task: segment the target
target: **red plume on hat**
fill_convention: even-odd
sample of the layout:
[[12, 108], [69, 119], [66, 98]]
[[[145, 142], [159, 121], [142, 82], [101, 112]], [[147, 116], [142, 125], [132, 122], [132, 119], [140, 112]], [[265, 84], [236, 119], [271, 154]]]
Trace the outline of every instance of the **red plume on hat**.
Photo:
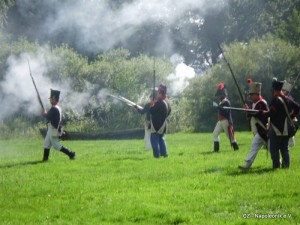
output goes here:
[[250, 83], [248, 84], [252, 83], [252, 79], [250, 78], [248, 78], [247, 81], [247, 83]]
[[216, 96], [227, 96], [227, 91], [225, 87], [225, 84], [223, 83], [219, 83], [218, 85], [218, 89], [215, 95]]
[[218, 89], [221, 90], [225, 87], [224, 83], [219, 83], [218, 85]]

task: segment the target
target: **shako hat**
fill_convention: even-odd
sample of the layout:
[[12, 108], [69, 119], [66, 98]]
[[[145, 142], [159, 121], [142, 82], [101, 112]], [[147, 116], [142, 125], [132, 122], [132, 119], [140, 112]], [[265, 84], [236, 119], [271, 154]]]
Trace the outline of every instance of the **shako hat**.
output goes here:
[[55, 97], [56, 101], [59, 101], [60, 91], [56, 90], [50, 89], [51, 93], [50, 91], [50, 98], [51, 98]]
[[256, 82], [252, 82], [252, 79], [249, 78], [247, 81], [249, 85], [249, 94], [257, 94], [261, 95], [261, 91], [262, 83]]
[[286, 80], [282, 81], [284, 82], [282, 88], [283, 91], [291, 92], [292, 88], [292, 85], [288, 82]]
[[158, 92], [161, 93], [164, 97], [167, 93], [167, 87], [165, 85], [161, 84], [160, 84], [158, 88]]
[[284, 83], [283, 81], [278, 81], [277, 78], [273, 78], [272, 82], [272, 86], [273, 90], [277, 91], [281, 91]]
[[216, 96], [227, 96], [227, 90], [224, 83], [220, 83], [219, 82], [217, 91], [215, 95]]

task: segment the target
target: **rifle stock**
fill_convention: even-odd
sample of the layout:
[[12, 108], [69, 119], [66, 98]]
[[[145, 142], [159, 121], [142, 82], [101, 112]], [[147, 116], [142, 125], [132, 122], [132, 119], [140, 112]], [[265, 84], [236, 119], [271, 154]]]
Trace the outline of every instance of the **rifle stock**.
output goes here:
[[31, 71], [29, 60], [28, 59], [28, 64], [30, 75], [31, 78], [36, 91], [39, 103], [42, 109], [45, 110], [45, 108], [44, 107], [40, 96], [35, 82], [33, 77]]

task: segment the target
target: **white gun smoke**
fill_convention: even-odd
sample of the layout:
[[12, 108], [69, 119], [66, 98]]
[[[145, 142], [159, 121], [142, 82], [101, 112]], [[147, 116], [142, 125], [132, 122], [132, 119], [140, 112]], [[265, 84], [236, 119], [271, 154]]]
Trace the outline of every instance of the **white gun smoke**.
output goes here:
[[[197, 10], [202, 13], [207, 12], [212, 9], [224, 7], [227, 1], [213, 0], [208, 1], [202, 0], [183, 0], [179, 1], [169, 0], [150, 0], [152, 1], [138, 0], [126, 1], [117, 8], [111, 6], [112, 2], [104, 0], [85, 0], [65, 1], [57, 0], [32, 2], [27, 0], [18, 0], [16, 3], [18, 7], [18, 12], [22, 17], [31, 19], [36, 18], [41, 18], [44, 20], [39, 22], [39, 27], [35, 28], [30, 28], [36, 32], [35, 37], [40, 40], [52, 40], [56, 38], [62, 38], [66, 40], [71, 37], [76, 48], [85, 52], [97, 54], [102, 51], [106, 51], [117, 45], [126, 43], [135, 33], [142, 26], [153, 22], [164, 24], [176, 24], [181, 17], [188, 14], [189, 12]], [[157, 55], [164, 54], [172, 55], [172, 53], [177, 52], [173, 48], [172, 34], [167, 29], [162, 31], [156, 39], [156, 44], [155, 48]], [[189, 34], [181, 34], [185, 36]]]
[[171, 86], [170, 87], [170, 93], [173, 95], [178, 95], [183, 92], [185, 88], [189, 85], [189, 80], [190, 80], [196, 76], [195, 70], [191, 67], [185, 64], [184, 61], [183, 57], [177, 54], [174, 54], [170, 59], [174, 66], [176, 66], [174, 73], [171, 73], [167, 78], [170, 82]]
[[[51, 79], [51, 74], [47, 73], [51, 68], [56, 66], [54, 62], [58, 60], [49, 58], [54, 56], [49, 53], [47, 48], [41, 48], [38, 53], [34, 56], [27, 53], [24, 53], [18, 56], [12, 55], [7, 59], [7, 69], [3, 80], [0, 84], [0, 92], [1, 104], [0, 121], [18, 112], [22, 111], [23, 114], [32, 115], [41, 115], [41, 107], [39, 104], [34, 86], [30, 76], [29, 66], [43, 104], [47, 110], [50, 106], [49, 98], [50, 96], [50, 89], [61, 90], [60, 103], [65, 109], [70, 109], [82, 113], [84, 109], [90, 102], [92, 94], [92, 91], [95, 87], [91, 84], [86, 83], [86, 89], [82, 92], [75, 92], [72, 88], [71, 81], [67, 80], [56, 82]], [[104, 103], [106, 98], [109, 94], [108, 90], [104, 89], [99, 91], [97, 98], [98, 105]]]
[[[151, 22], [158, 22], [172, 24], [176, 23], [179, 18], [191, 11], [198, 10], [202, 12], [207, 12], [211, 9], [225, 7], [226, 1], [213, 0], [208, 2], [203, 0], [184, 0], [180, 1], [166, 0], [157, 0], [147, 1], [139, 0], [127, 1], [118, 8], [113, 9], [106, 0], [89, 0], [63, 1], [57, 0], [32, 2], [28, 0], [17, 0], [16, 3], [18, 9], [18, 13], [25, 18], [34, 16], [34, 18], [44, 18], [37, 29], [31, 28], [35, 33], [35, 39], [48, 41], [60, 35], [67, 41], [67, 37], [76, 37], [73, 40], [77, 49], [97, 54], [100, 52], [106, 51], [118, 44], [124, 43], [142, 26]], [[49, 56], [47, 48], [42, 48], [35, 57], [25, 52], [19, 56], [10, 56], [7, 61], [7, 69], [3, 79], [0, 84], [0, 91], [1, 105], [0, 120], [23, 109], [29, 114], [40, 115], [40, 107], [38, 101], [32, 96], [37, 96], [29, 74], [28, 61], [29, 60], [33, 77], [36, 83], [45, 108], [49, 107], [49, 103], [50, 88], [55, 89], [62, 90], [61, 97], [61, 104], [67, 108], [72, 107], [78, 111], [84, 108], [88, 103], [87, 99], [91, 96], [92, 84], [86, 84], [86, 90], [81, 93], [74, 92], [71, 87], [71, 81], [67, 80], [59, 83], [53, 81], [48, 72], [50, 68], [55, 68], [54, 62], [59, 59], [49, 60]], [[195, 76], [195, 72], [192, 68], [185, 64], [183, 59], [177, 55], [172, 42], [171, 34], [167, 32], [159, 35], [156, 40], [157, 44], [155, 47], [157, 56], [164, 54], [172, 55], [171, 60], [176, 68], [174, 72], [168, 76], [171, 85], [170, 90], [170, 94], [178, 95], [189, 85], [189, 80]], [[98, 96], [101, 101], [105, 101], [106, 96], [109, 95], [108, 90], [100, 90], [101, 94]]]

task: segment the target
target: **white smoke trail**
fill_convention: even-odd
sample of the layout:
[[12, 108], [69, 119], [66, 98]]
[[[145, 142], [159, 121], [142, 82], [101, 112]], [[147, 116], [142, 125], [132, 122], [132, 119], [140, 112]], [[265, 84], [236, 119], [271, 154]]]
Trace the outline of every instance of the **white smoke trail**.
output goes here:
[[[12, 55], [7, 59], [7, 69], [3, 79], [0, 83], [0, 93], [1, 103], [0, 120], [2, 120], [14, 114], [14, 113], [22, 111], [23, 114], [32, 115], [41, 115], [41, 107], [39, 104], [34, 86], [30, 76], [29, 65], [43, 104], [46, 109], [50, 108], [49, 98], [50, 96], [50, 89], [61, 90], [60, 103], [64, 109], [71, 109], [79, 113], [82, 113], [84, 109], [91, 101], [92, 92], [98, 88], [94, 85], [87, 82], [85, 85], [85, 90], [82, 92], [75, 92], [72, 88], [71, 81], [67, 79], [58, 81], [54, 79], [49, 72], [52, 68], [56, 66], [57, 58], [51, 54], [48, 48], [41, 48], [36, 55], [25, 53], [18, 56]], [[105, 102], [109, 91], [104, 89], [99, 91], [97, 99], [97, 104], [102, 104]]]
[[175, 96], [180, 94], [189, 84], [189, 80], [195, 77], [196, 74], [194, 69], [183, 62], [184, 61], [183, 57], [176, 54], [171, 57], [171, 61], [176, 67], [174, 73], [171, 73], [167, 78], [170, 82], [171, 85], [169, 89], [170, 89], [170, 94], [175, 95]]
[[7, 63], [8, 68], [4, 76], [4, 80], [0, 83], [2, 103], [2, 107], [0, 117], [2, 119], [17, 112], [21, 109], [25, 109], [26, 112], [30, 114], [36, 114], [40, 113], [41, 109], [38, 102], [36, 93], [30, 75], [28, 62], [29, 62], [31, 70], [38, 88], [43, 103], [49, 102], [46, 99], [49, 94], [46, 90], [47, 84], [51, 83], [50, 80], [43, 76], [47, 69], [45, 58], [40, 57], [43, 53], [39, 51], [37, 57], [33, 58], [28, 53], [24, 53], [19, 56], [12, 55], [8, 58]]
[[[75, 37], [74, 41], [77, 48], [86, 52], [98, 53], [101, 51], [105, 51], [113, 47], [117, 44], [126, 42], [142, 25], [157, 22], [164, 24], [173, 24], [178, 22], [179, 18], [191, 11], [197, 10], [201, 12], [207, 11], [213, 8], [224, 6], [226, 1], [214, 0], [209, 1], [201, 0], [183, 0], [179, 1], [169, 0], [153, 0], [149, 1], [141, 0], [135, 0], [124, 3], [117, 9], [110, 7], [108, 1], [104, 0], [85, 0], [65, 1], [57, 0], [34, 2], [27, 0], [16, 1], [20, 15], [26, 18], [30, 16], [29, 12], [34, 11], [34, 18], [43, 18], [43, 21], [39, 23], [41, 25], [34, 31], [38, 33], [34, 36], [41, 40], [50, 40], [54, 37]], [[172, 48], [172, 40], [169, 33], [167, 31], [158, 38], [157, 43], [168, 43], [169, 46], [164, 45], [164, 52], [175, 52]]]

